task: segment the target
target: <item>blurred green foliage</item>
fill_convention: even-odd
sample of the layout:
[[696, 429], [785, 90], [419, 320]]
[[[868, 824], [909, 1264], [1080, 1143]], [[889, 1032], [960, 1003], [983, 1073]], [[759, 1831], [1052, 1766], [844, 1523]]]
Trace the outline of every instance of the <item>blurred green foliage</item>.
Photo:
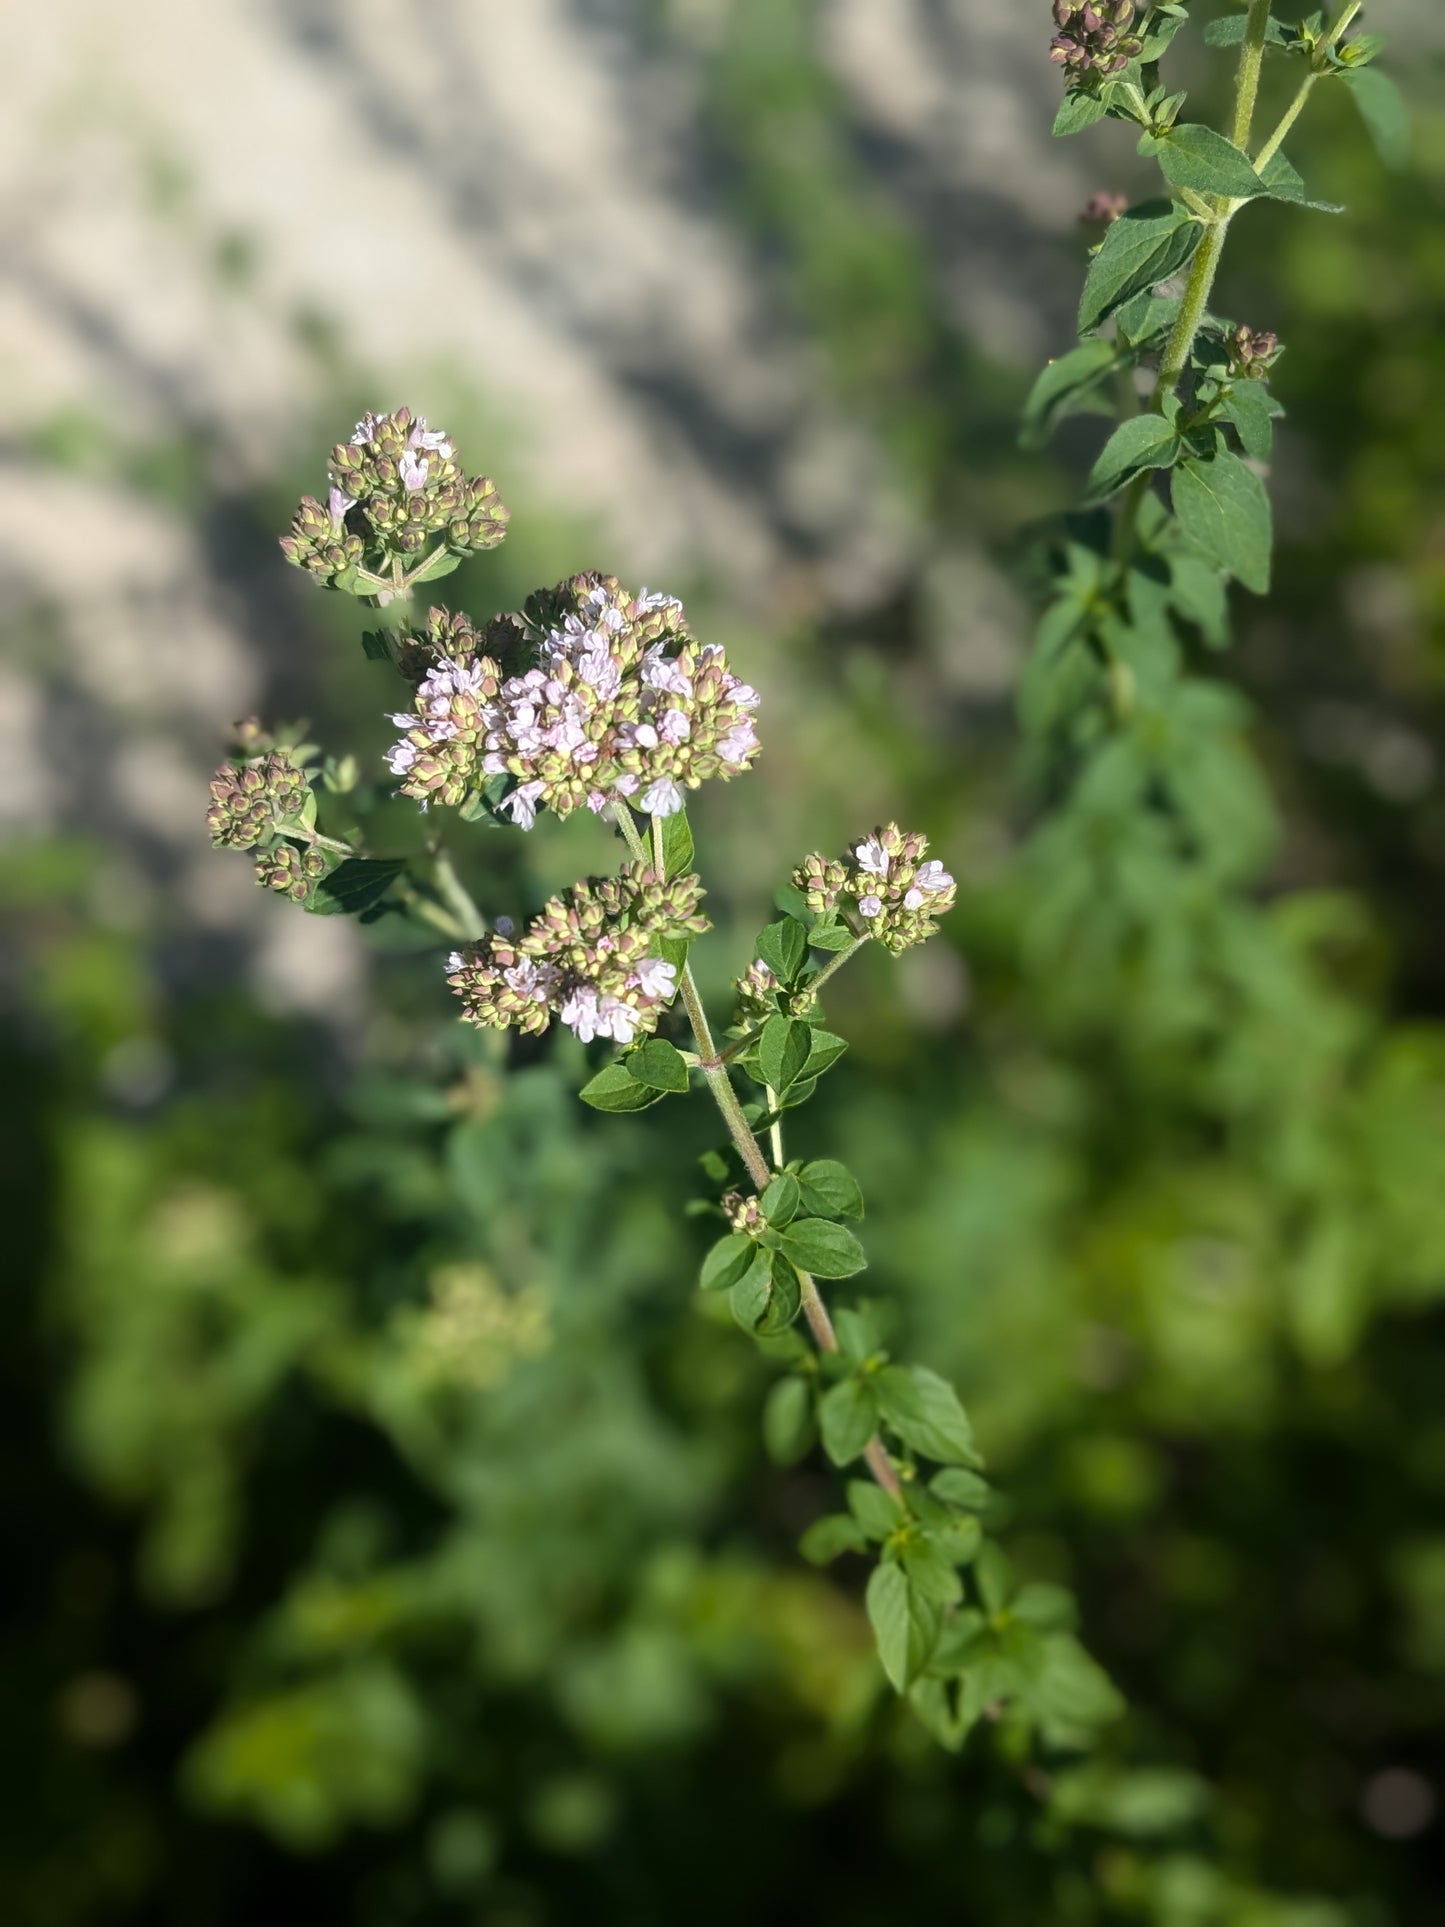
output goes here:
[[[377, 926], [371, 953], [374, 1020], [360, 1061], [317, 1027], [265, 1017], [233, 981], [176, 990], [159, 943], [106, 890], [107, 850], [58, 840], [5, 855], [4, 1174], [15, 1317], [3, 1371], [17, 1452], [3, 1490], [15, 1612], [0, 1651], [13, 1742], [0, 1837], [7, 1919], [58, 1927], [113, 1921], [238, 1922], [288, 1909], [375, 1926], [770, 1920], [1152, 1921], [1162, 1927], [1382, 1927], [1437, 1918], [1445, 1694], [1444, 959], [1429, 908], [1445, 865], [1442, 788], [1389, 781], [1391, 729], [1432, 740], [1440, 687], [1444, 118], [1424, 110], [1407, 193], [1321, 107], [1300, 162], [1351, 221], [1241, 224], [1226, 305], [1285, 336], [1282, 583], [1269, 606], [1244, 613], [1237, 758], [1198, 777], [1250, 849], [1239, 897], [1185, 893], [1163, 848], [1101, 895], [1085, 888], [1117, 809], [1105, 769], [1092, 808], [1024, 841], [1039, 791], [1015, 771], [1007, 710], [939, 693], [929, 569], [964, 521], [999, 556], [1014, 525], [1061, 498], [1061, 478], [1004, 439], [1027, 371], [991, 372], [952, 328], [908, 208], [877, 180], [802, 0], [735, 0], [711, 65], [710, 129], [761, 273], [826, 356], [839, 404], [876, 435], [926, 535], [904, 605], [753, 645], [786, 739], [733, 831], [703, 819], [699, 839], [733, 948], [814, 827], [860, 807], [845, 772], [868, 758], [866, 808], [925, 822], [966, 884], [950, 938], [895, 983], [868, 958], [841, 1025], [855, 1040], [798, 1149], [844, 1156], [885, 1206], [870, 1217], [871, 1288], [922, 1354], [956, 1375], [1009, 1495], [1020, 1576], [1078, 1589], [1089, 1639], [1131, 1707], [1103, 1757], [1044, 1777], [988, 1743], [945, 1759], [882, 1690], [853, 1570], [817, 1575], [791, 1549], [830, 1498], [818, 1470], [771, 1467], [760, 1444], [767, 1368], [690, 1285], [704, 1233], [677, 1216], [708, 1127], [589, 1117], [573, 1099], [583, 1054], [501, 1056], [455, 1026], [431, 955]], [[546, 889], [576, 862], [540, 833], [524, 860], [489, 843], [471, 880], [489, 912]], [[491, 607], [592, 558], [555, 522], [537, 548], [467, 572]], [[293, 477], [233, 514], [279, 528]], [[331, 714], [375, 708], [350, 655]], [[1262, 747], [1280, 817], [1243, 746]]]

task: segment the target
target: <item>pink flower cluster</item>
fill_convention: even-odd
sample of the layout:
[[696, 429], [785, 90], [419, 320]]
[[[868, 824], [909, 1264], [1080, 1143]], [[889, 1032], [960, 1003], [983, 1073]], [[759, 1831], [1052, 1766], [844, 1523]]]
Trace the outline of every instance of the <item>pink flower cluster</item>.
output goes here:
[[817, 854], [807, 857], [793, 878], [815, 916], [836, 916], [841, 900], [848, 899], [866, 931], [895, 954], [935, 934], [937, 918], [952, 908], [956, 893], [955, 880], [938, 859], [924, 860], [928, 842], [920, 833], [903, 834], [895, 823], [882, 827], [850, 849], [844, 859], [829, 860]]
[[547, 619], [510, 618], [526, 666], [508, 677], [490, 656], [440, 656], [417, 690], [414, 712], [394, 718], [406, 732], [387, 757], [406, 794], [455, 802], [495, 779], [512, 779], [498, 805], [522, 828], [530, 829], [543, 806], [564, 817], [583, 804], [598, 813], [616, 798], [632, 799], [642, 813], [663, 818], [683, 808], [685, 793], [714, 775], [725, 780], [747, 768], [760, 749], [752, 716], [758, 693], [731, 674], [720, 646], [699, 644], [687, 630], [681, 603], [662, 594], [632, 595], [612, 579], [582, 575], [545, 598]]
[[468, 950], [454, 952], [448, 960], [448, 982], [464, 1002], [466, 1019], [485, 1028], [515, 1028], [532, 1035], [544, 1032], [555, 1014], [584, 1042], [604, 1037], [624, 1046], [651, 1032], [676, 990], [676, 965], [653, 952], [659, 940], [692, 936], [709, 928], [698, 907], [703, 893], [696, 875], [683, 875], [661, 883], [649, 867], [633, 863], [615, 877], [583, 881], [548, 901], [519, 937], [509, 921], [499, 921], [496, 931]]

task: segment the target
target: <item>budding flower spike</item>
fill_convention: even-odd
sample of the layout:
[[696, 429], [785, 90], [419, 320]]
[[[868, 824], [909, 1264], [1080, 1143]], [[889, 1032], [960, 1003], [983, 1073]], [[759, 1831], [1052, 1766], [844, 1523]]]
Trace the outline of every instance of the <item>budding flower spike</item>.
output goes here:
[[1058, 30], [1051, 43], [1050, 56], [1074, 81], [1091, 76], [1112, 76], [1122, 72], [1142, 50], [1143, 41], [1133, 29], [1138, 11], [1132, 0], [1054, 0], [1053, 13]]
[[894, 955], [930, 938], [937, 931], [937, 919], [954, 907], [956, 882], [938, 859], [924, 860], [929, 840], [921, 834], [904, 834], [892, 823], [856, 843], [843, 859], [829, 860], [819, 855], [808, 856], [793, 877], [813, 913], [830, 920], [846, 909], [855, 931], [876, 939]]
[[428, 429], [426, 418], [403, 408], [390, 415], [365, 414], [347, 441], [334, 447], [328, 469], [329, 491], [324, 505], [312, 497], [303, 498], [282, 548], [288, 560], [331, 588], [380, 600], [448, 572], [466, 555], [495, 547], [504, 537], [509, 516], [490, 478], [466, 476], [447, 433]]

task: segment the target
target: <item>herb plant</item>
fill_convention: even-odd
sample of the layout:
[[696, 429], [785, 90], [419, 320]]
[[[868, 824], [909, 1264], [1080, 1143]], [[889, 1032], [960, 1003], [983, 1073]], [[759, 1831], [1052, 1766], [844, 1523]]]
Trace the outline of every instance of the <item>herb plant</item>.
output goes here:
[[[982, 1718], [999, 1724], [1009, 1753], [1084, 1746], [1120, 1711], [1119, 1695], [1076, 1638], [1074, 1602], [1061, 1587], [1017, 1584], [993, 1530], [1002, 1513], [957, 1392], [928, 1366], [894, 1359], [866, 1301], [830, 1307], [823, 1291], [864, 1272], [862, 1187], [841, 1161], [790, 1157], [784, 1130], [847, 1047], [826, 1021], [826, 988], [870, 941], [894, 955], [928, 939], [955, 902], [956, 880], [920, 832], [858, 826], [840, 854], [804, 857], [757, 938], [724, 1022], [703, 1009], [690, 954], [709, 929], [686, 797], [706, 782], [745, 775], [760, 752], [759, 693], [735, 677], [721, 648], [695, 638], [677, 599], [580, 574], [484, 626], [412, 598], [506, 534], [507, 513], [491, 480], [467, 475], [450, 436], [406, 410], [364, 418], [331, 455], [327, 500], [304, 499], [282, 549], [321, 585], [388, 613], [364, 645], [400, 679], [387, 777], [251, 721], [213, 782], [209, 823], [216, 844], [253, 851], [259, 881], [312, 913], [408, 919], [436, 938], [461, 1019], [492, 1038], [498, 1056], [560, 1023], [597, 1054], [580, 1098], [597, 1111], [631, 1113], [705, 1091], [721, 1125], [696, 1210], [719, 1224], [699, 1276], [780, 1366], [763, 1421], [771, 1455], [791, 1464], [818, 1445], [846, 1479], [846, 1506], [809, 1527], [801, 1548], [812, 1561], [868, 1556], [867, 1605], [884, 1671], [940, 1742], [956, 1749]], [[1268, 592], [1273, 532], [1265, 476], [1281, 407], [1270, 386], [1281, 343], [1210, 308], [1231, 225], [1261, 199], [1322, 212], [1283, 150], [1317, 86], [1346, 85], [1385, 152], [1403, 139], [1398, 97], [1373, 67], [1381, 42], [1355, 33], [1361, 4], [1285, 24], [1263, 0], [1205, 30], [1209, 46], [1238, 49], [1233, 107], [1225, 130], [1191, 119], [1161, 69], [1191, 15], [1187, 5], [1055, 0], [1052, 54], [1067, 86], [1054, 131], [1068, 136], [1107, 118], [1132, 124], [1163, 177], [1162, 195], [1135, 207], [1101, 193], [1086, 212], [1103, 229], [1081, 295], [1078, 345], [1049, 364], [1029, 396], [1024, 436], [1037, 446], [1072, 413], [1114, 415], [1079, 509], [1044, 531], [1037, 549], [1049, 596], [1021, 693], [1024, 728], [1040, 747], [1056, 799], [1031, 855], [1040, 899], [1086, 972], [1102, 959], [1134, 976], [1146, 1020], [1152, 946], [1167, 930], [1204, 960], [1205, 997], [1257, 970], [1269, 938], [1239, 910], [1259, 845], [1236, 699], [1189, 665], [1229, 641], [1229, 587]], [[618, 867], [549, 898], [531, 917], [485, 923], [449, 854], [467, 838], [581, 810], [616, 828]], [[1254, 124], [1265, 59], [1296, 69], [1295, 96], [1262, 141]], [[383, 853], [389, 812], [426, 811], [427, 848], [415, 858]]]

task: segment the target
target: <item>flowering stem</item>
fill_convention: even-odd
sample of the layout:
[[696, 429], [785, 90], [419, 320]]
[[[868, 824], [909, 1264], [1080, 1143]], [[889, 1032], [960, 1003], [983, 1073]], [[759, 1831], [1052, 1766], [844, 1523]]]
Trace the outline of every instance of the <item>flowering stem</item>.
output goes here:
[[[762, 1193], [773, 1175], [732, 1088], [723, 1058], [718, 1055], [690, 965], [685, 961], [679, 973], [679, 987], [698, 1048], [701, 1069], [755, 1189]], [[795, 1266], [799, 1281], [801, 1308], [815, 1342], [822, 1353], [837, 1353], [840, 1346], [828, 1309], [811, 1275]], [[625, 800], [614, 804], [613, 816], [637, 862], [651, 862], [661, 878], [665, 871], [661, 818], [652, 819], [654, 852], [651, 857]], [[901, 1499], [901, 1487], [880, 1437], [873, 1436], [865, 1449], [864, 1459], [874, 1480], [895, 1499]], [[866, 933], [833, 959], [814, 981], [815, 985], [838, 969], [867, 939]], [[782, 1168], [783, 1156], [780, 1122], [775, 1119], [771, 1133], [776, 1166]], [[773, 1091], [766, 1091], [770, 1110], [777, 1109]]]
[[[772, 1173], [742, 1110], [741, 1106], [719, 1057], [690, 965], [685, 959], [678, 973], [679, 988], [698, 1049], [699, 1061], [709, 1088], [751, 1180], [758, 1192], [766, 1188]], [[653, 818], [656, 855], [650, 856], [626, 801], [617, 801], [612, 814], [636, 861], [653, 864], [660, 879], [665, 874], [661, 845], [661, 819]]]
[[[1161, 413], [1165, 400], [1174, 393], [1188, 363], [1211, 296], [1232, 216], [1242, 204], [1220, 199], [1194, 258], [1178, 314], [1166, 345], [1151, 401], [1152, 411]], [[1236, 146], [1247, 150], [1258, 93], [1260, 75], [1271, 10], [1271, 0], [1250, 0], [1236, 83], [1232, 138]], [[1131, 482], [1122, 502], [1113, 542], [1113, 559], [1123, 570], [1132, 555], [1139, 510], [1152, 484], [1153, 474], [1146, 469]]]
[[[1312, 62], [1311, 68], [1279, 123], [1254, 158], [1255, 171], [1260, 171], [1274, 158], [1303, 110], [1315, 86], [1327, 69]], [[1316, 61], [1335, 46], [1361, 9], [1361, 0], [1350, 0], [1317, 47]]]
[[486, 926], [484, 918], [458, 876], [445, 849], [439, 848], [432, 855], [437, 886], [455, 916], [461, 935], [470, 940], [477, 940], [485, 934]]
[[865, 931], [862, 935], [855, 936], [852, 942], [844, 949], [836, 953], [822, 969], [806, 983], [805, 988], [814, 994], [859, 951], [870, 939], [871, 933]]

